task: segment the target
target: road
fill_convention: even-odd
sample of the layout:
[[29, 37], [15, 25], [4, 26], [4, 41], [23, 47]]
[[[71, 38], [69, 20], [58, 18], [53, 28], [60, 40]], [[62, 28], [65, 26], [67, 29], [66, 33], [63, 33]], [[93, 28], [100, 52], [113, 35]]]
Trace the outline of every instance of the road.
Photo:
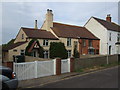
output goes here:
[[118, 88], [118, 70], [120, 70], [120, 69], [117, 68], [119, 67], [113, 67], [115, 68], [110, 68], [105, 70], [99, 71], [92, 73], [80, 76], [79, 75], [72, 78], [63, 80], [56, 82], [40, 86], [34, 87], [35, 88]]

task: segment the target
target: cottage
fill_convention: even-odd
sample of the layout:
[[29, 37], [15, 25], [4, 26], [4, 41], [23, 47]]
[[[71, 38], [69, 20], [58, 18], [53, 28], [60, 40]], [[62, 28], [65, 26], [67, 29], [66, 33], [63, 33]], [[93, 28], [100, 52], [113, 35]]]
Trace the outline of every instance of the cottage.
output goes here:
[[60, 42], [64, 43], [66, 50], [67, 48], [68, 53], [68, 57], [69, 57], [73, 56], [75, 47], [78, 50], [79, 54], [83, 55], [90, 54], [99, 54], [99, 45], [100, 39], [98, 38], [93, 34], [85, 27], [78, 26], [65, 24], [56, 22], [53, 22], [53, 15], [52, 10], [49, 10], [48, 8], [45, 20], [41, 28], [39, 29], [38, 30], [37, 23], [37, 19], [35, 22], [35, 26], [36, 27], [32, 28], [21, 27], [13, 43], [7, 47], [3, 49], [3, 56], [4, 60], [7, 60], [12, 61], [13, 59], [13, 55], [23, 55], [25, 52], [25, 50], [29, 43], [32, 39], [37, 39], [38, 41], [37, 43], [35, 42], [32, 44], [30, 49], [28, 50], [32, 52], [32, 56], [34, 57], [38, 57], [39, 55], [39, 44], [43, 47], [45, 51], [44, 52], [44, 58], [49, 58], [49, 52], [50, 42]]
[[86, 28], [92, 33], [100, 39], [100, 54], [104, 55], [107, 54], [113, 55], [114, 54], [120, 54], [120, 25], [117, 24], [111, 21], [111, 16], [109, 15], [111, 14], [107, 15], [106, 20], [100, 19], [95, 17], [91, 17], [85, 25], [85, 29]]
[[46, 18], [41, 28], [42, 29], [49, 31], [58, 38], [59, 38], [60, 41], [64, 43], [68, 52], [68, 57], [70, 57], [74, 54], [73, 52], [76, 45], [77, 47], [77, 49], [81, 55], [92, 54], [99, 54], [99, 43], [100, 39], [98, 38], [89, 31], [84, 27], [72, 25], [65, 24], [56, 22], [53, 22], [53, 15], [52, 10], [47, 9], [49, 10], [47, 10]]

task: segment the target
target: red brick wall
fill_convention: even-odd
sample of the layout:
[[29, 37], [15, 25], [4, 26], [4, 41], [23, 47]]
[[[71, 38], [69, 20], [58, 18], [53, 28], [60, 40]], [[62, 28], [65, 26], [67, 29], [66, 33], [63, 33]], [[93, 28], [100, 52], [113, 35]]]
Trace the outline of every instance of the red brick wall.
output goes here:
[[75, 68], [74, 70], [75, 65], [74, 67], [75, 64], [74, 63], [74, 58], [70, 58], [70, 72], [74, 72]]
[[58, 58], [56, 60], [56, 75], [60, 75], [61, 73], [61, 60], [62, 59]]
[[10, 68], [13, 70], [13, 62], [3, 62], [2, 65]]
[[[88, 54], [89, 41], [90, 40], [86, 39], [85, 38], [86, 46], [83, 46], [83, 43], [81, 38], [79, 41], [79, 53], [82, 54]], [[95, 52], [96, 54], [96, 49], [100, 50], [99, 49], [99, 45], [100, 41], [98, 40], [92, 40], [92, 44], [94, 49], [95, 47]]]

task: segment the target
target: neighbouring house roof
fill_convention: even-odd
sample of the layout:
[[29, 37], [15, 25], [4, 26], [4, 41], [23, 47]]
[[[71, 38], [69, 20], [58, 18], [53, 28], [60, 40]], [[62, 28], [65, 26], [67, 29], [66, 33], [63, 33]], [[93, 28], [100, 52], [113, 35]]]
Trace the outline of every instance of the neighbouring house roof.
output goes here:
[[64, 24], [55, 22], [53, 22], [53, 27], [51, 27], [51, 28], [58, 37], [69, 38], [78, 38], [79, 37], [89, 39], [99, 39], [95, 36], [89, 31], [84, 27], [77, 26]]
[[25, 32], [29, 39], [30, 38], [43, 39], [47, 39], [58, 40], [58, 38], [54, 36], [51, 32], [45, 30], [39, 29], [30, 28], [26, 28], [22, 27], [23, 31]]
[[27, 43], [27, 41], [22, 42], [12, 43], [11, 44], [6, 46], [3, 48], [1, 49], [4, 51], [6, 51], [12, 49], [21, 45]]
[[115, 23], [111, 22], [101, 19], [94, 17], [92, 17], [96, 20], [106, 28], [108, 29], [106, 30], [111, 30], [115, 31], [120, 32], [120, 25], [119, 25]]

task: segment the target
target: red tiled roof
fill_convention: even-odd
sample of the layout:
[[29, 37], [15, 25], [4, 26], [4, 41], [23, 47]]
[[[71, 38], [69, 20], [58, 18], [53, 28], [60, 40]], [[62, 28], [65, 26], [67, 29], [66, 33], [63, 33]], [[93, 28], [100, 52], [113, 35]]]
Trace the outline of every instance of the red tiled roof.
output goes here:
[[57, 40], [59, 39], [55, 37], [51, 32], [44, 30], [40, 29], [28, 28], [23, 28], [22, 26], [23, 31], [25, 32], [28, 37], [28, 38], [32, 38], [43, 39], [53, 39]]
[[105, 20], [94, 17], [92, 17], [96, 20], [106, 28], [108, 29], [106, 30], [111, 30], [115, 31], [120, 32], [120, 25], [117, 24], [112, 22], [109, 22]]
[[78, 37], [90, 39], [99, 39], [95, 36], [84, 27], [77, 26], [64, 24], [59, 23], [55, 22], [53, 24], [53, 28], [52, 26], [51, 28], [58, 37], [71, 38], [78, 38]]
[[4, 51], [5, 49], [5, 51], [8, 50], [12, 49], [21, 45], [27, 43], [27, 41], [22, 42], [12, 43], [11, 44], [1, 49]]

